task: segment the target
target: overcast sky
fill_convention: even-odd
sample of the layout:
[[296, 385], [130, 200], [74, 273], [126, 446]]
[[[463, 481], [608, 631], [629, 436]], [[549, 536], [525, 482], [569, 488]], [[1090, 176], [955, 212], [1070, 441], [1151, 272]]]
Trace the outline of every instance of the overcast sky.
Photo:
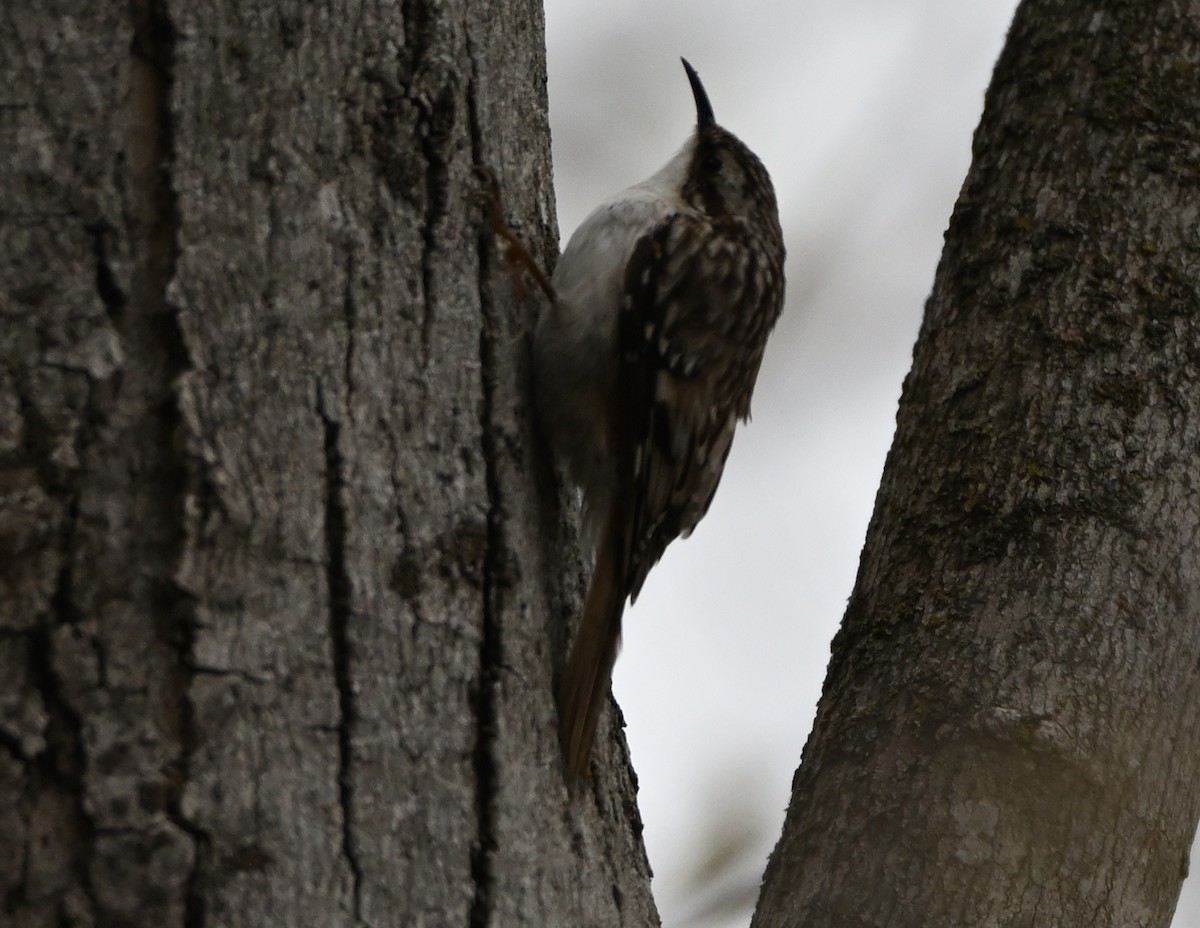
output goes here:
[[[694, 123], [694, 105], [678, 57], [687, 56], [705, 82], [717, 119], [757, 152], [774, 176], [788, 250], [788, 302], [763, 364], [750, 425], [740, 430], [714, 505], [691, 539], [671, 546], [627, 618], [614, 684], [628, 727], [656, 893], [665, 928], [746, 926], [762, 868], [780, 830], [791, 778], [811, 724], [833, 638], [854, 580], [860, 550], [892, 432], [897, 401], [952, 207], [969, 164], [970, 144], [991, 71], [1016, 5], [1015, 0], [743, 0], [739, 3], [612, 1], [600, 5], [546, 0], [547, 36], [556, 193], [563, 241], [598, 201], [654, 172], [683, 143]], [[1200, 891], [1190, 880], [1175, 925], [1200, 925]]]

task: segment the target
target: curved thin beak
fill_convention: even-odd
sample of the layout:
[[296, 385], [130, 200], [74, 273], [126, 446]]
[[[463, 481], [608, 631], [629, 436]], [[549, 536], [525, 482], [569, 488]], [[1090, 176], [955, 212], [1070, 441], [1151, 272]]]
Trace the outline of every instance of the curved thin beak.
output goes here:
[[698, 127], [702, 128], [716, 124], [712, 107], [707, 94], [696, 71], [686, 59], [680, 58], [690, 83], [696, 104]]

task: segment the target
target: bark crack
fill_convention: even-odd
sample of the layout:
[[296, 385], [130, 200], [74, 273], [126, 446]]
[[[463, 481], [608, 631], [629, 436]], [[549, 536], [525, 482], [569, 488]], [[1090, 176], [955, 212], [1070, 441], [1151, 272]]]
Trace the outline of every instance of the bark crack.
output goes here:
[[132, 203], [130, 235], [136, 262], [128, 294], [120, 290], [106, 260], [104, 225], [96, 232], [97, 287], [122, 338], [139, 357], [139, 366], [148, 377], [145, 389], [159, 401], [152, 423], [158, 476], [145, 490], [169, 501], [155, 530], [161, 544], [155, 590], [147, 604], [155, 617], [160, 638], [176, 655], [167, 681], [175, 702], [175, 736], [178, 746], [166, 784], [165, 816], [192, 841], [192, 858], [183, 885], [182, 919], [185, 928], [204, 928], [207, 913], [202, 879], [211, 841], [209, 834], [186, 814], [183, 803], [197, 741], [194, 705], [190, 697], [196, 629], [193, 598], [175, 582], [176, 569], [188, 543], [186, 501], [194, 479], [178, 438], [184, 424], [175, 388], [179, 377], [192, 366], [176, 309], [169, 303], [168, 288], [175, 275], [179, 251], [180, 211], [172, 175], [176, 151], [171, 99], [174, 81], [176, 33], [165, 0], [130, 0], [133, 36], [130, 48], [130, 111], [127, 195]]
[[[425, 165], [425, 180], [420, 231], [423, 242], [421, 264], [423, 305], [422, 335], [423, 363], [428, 364], [436, 315], [436, 303], [432, 290], [435, 276], [436, 228], [448, 209], [449, 165], [443, 150], [449, 139], [454, 117], [452, 89], [446, 75], [439, 73], [437, 65], [427, 60], [433, 39], [431, 21], [433, 16], [426, 0], [405, 0], [401, 9], [406, 30], [406, 47], [412, 63], [413, 78], [409, 92], [417, 114], [416, 136], [419, 141]], [[434, 85], [431, 92], [424, 86], [427, 81]]]
[[92, 239], [96, 270], [95, 287], [111, 321], [117, 323], [126, 304], [126, 296], [118, 284], [108, 257], [108, 240], [115, 230], [103, 219], [85, 225], [85, 230]]
[[476, 699], [477, 729], [474, 762], [478, 832], [472, 860], [472, 871], [476, 892], [471, 912], [470, 928], [484, 928], [491, 922], [493, 884], [492, 856], [496, 848], [495, 807], [498, 784], [498, 763], [496, 757], [496, 741], [498, 714], [497, 674], [503, 658], [499, 611], [497, 607], [498, 581], [503, 545], [501, 522], [501, 494], [497, 463], [498, 452], [493, 434], [493, 388], [491, 384], [495, 368], [495, 354], [489, 309], [485, 308], [480, 340], [482, 385], [481, 426], [487, 490], [486, 540], [482, 568], [482, 627]]
[[343, 306], [347, 329], [346, 348], [344, 356], [343, 373], [347, 398], [347, 408], [350, 408], [350, 400], [354, 393], [353, 371], [354, 365], [354, 341], [358, 315], [357, 306], [354, 296], [355, 264], [354, 252], [350, 251], [346, 256], [345, 279], [343, 293]]
[[[494, 903], [493, 856], [497, 846], [496, 812], [499, 772], [496, 743], [499, 703], [497, 674], [504, 658], [498, 602], [499, 578], [504, 543], [501, 510], [501, 487], [495, 416], [495, 387], [498, 366], [495, 332], [499, 320], [489, 290], [491, 235], [484, 227], [478, 236], [478, 288], [482, 321], [479, 346], [481, 386], [480, 427], [487, 493], [486, 536], [482, 568], [482, 627], [476, 700], [477, 729], [474, 762], [476, 795], [477, 837], [471, 863], [475, 894], [470, 913], [470, 928], [486, 928], [491, 922]], [[473, 162], [482, 163], [482, 137], [475, 105], [476, 80], [473, 73], [467, 91]]]
[[[82, 718], [63, 689], [62, 682], [53, 667], [53, 626], [41, 625], [29, 632], [28, 641], [31, 678], [41, 698], [48, 719], [45, 728], [45, 750], [35, 760], [39, 772], [64, 792], [70, 806], [71, 826], [80, 839], [72, 845], [79, 849], [71, 867], [93, 914], [101, 910], [91, 882], [90, 866], [95, 850], [96, 826], [85, 804], [87, 764]], [[77, 516], [74, 505], [68, 517], [66, 548], [52, 601], [53, 614], [59, 624], [78, 622], [79, 617], [72, 593], [71, 572], [71, 547]]]
[[349, 627], [352, 616], [350, 582], [346, 564], [346, 510], [343, 495], [345, 488], [344, 462], [339, 445], [340, 425], [322, 409], [321, 414], [324, 427], [325, 481], [325, 515], [326, 578], [329, 600], [329, 631], [331, 643], [333, 670], [338, 697], [339, 715], [337, 730], [339, 761], [338, 769], [339, 801], [342, 818], [342, 851], [351, 873], [353, 914], [356, 925], [361, 923], [361, 901], [363, 873], [355, 841], [353, 810], [354, 797], [352, 737], [357, 715], [351, 671], [352, 660]]
[[1, 729], [0, 730], [0, 749], [9, 754], [12, 759], [23, 765], [28, 765], [31, 759], [26, 754], [19, 737]]

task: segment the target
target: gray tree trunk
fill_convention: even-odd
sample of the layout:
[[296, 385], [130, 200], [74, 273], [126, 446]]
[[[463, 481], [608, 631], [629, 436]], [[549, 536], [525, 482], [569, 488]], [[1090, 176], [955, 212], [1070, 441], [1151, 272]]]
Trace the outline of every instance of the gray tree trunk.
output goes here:
[[1017, 16], [992, 84], [901, 404], [898, 425], [851, 601], [835, 646], [824, 693], [754, 922], [756, 928], [783, 926], [1037, 926], [1041, 928], [1164, 928], [1172, 917], [1200, 807], [1200, 7], [1194, 0], [1026, 0]]
[[562, 618], [578, 607], [578, 565], [529, 416], [526, 334], [535, 305], [515, 299], [472, 196], [471, 164], [486, 161], [500, 174], [513, 219], [546, 259], [554, 253], [541, 7], [528, 1], [319, 5], [295, 0], [201, 3], [137, 0], [127, 3], [10, 4], [0, 18], [0, 862], [0, 922], [7, 926], [654, 925], [631, 777], [614, 726], [605, 748], [610, 761], [585, 798], [567, 800], [555, 732], [552, 669], [563, 648]]

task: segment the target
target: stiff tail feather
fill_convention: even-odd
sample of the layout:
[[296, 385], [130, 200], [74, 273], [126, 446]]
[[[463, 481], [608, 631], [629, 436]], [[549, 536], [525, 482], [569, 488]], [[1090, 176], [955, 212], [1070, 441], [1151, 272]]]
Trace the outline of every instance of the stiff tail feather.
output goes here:
[[559, 691], [560, 738], [565, 759], [567, 784], [573, 786], [586, 775], [599, 717], [607, 698], [612, 670], [617, 653], [625, 594], [624, 585], [618, 582], [617, 555], [614, 551], [610, 533], [606, 531], [597, 555], [595, 569], [587, 597], [582, 619], [561, 680]]

